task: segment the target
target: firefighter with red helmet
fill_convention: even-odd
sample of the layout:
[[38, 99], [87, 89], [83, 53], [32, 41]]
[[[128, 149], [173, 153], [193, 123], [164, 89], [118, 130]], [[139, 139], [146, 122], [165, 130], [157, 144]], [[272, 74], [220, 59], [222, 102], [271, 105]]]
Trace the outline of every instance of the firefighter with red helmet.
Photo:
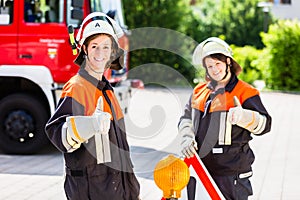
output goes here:
[[192, 157], [197, 152], [214, 180], [226, 199], [248, 199], [248, 196], [252, 195], [252, 188], [249, 179], [252, 175], [252, 170], [251, 166], [254, 161], [254, 155], [249, 145], [253, 135], [262, 135], [270, 131], [271, 127], [271, 116], [269, 115], [262, 102], [258, 90], [245, 82], [238, 79], [237, 76], [242, 70], [241, 66], [233, 59], [231, 47], [224, 41], [216, 37], [212, 37], [205, 40], [198, 45], [194, 51], [193, 56], [193, 62], [197, 65], [202, 65], [206, 71], [206, 78], [207, 82], [198, 84], [194, 89], [181, 117], [178, 126], [179, 133], [182, 137], [182, 154], [186, 157]]
[[64, 187], [67, 199], [74, 200], [93, 200], [98, 199], [121, 200], [134, 200], [139, 199], [139, 192], [140, 186], [134, 173], [129, 151], [124, 122], [124, 116], [116, 98], [112, 87], [103, 75], [104, 71], [109, 68], [118, 69], [122, 69], [122, 56], [125, 51], [119, 47], [118, 38], [122, 36], [122, 30], [114, 20], [99, 11], [88, 15], [83, 21], [76, 37], [77, 44], [80, 51], [74, 62], [80, 66], [79, 72], [74, 76], [64, 85], [57, 109], [46, 125], [46, 133], [53, 144], [64, 154], [66, 173]]

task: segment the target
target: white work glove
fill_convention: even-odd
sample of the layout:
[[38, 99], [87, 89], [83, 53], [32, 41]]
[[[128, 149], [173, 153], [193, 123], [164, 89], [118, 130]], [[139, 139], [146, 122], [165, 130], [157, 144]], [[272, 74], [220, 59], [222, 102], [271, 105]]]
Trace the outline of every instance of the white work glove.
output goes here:
[[104, 97], [100, 96], [97, 102], [97, 105], [95, 110], [92, 116], [98, 117], [97, 118], [99, 125], [101, 135], [102, 134], [108, 134], [109, 128], [110, 130], [110, 125], [111, 121], [110, 120], [111, 116], [110, 113], [106, 112], [104, 112], [104, 107], [103, 98]]
[[251, 132], [255, 132], [255, 130], [257, 130], [259, 124], [262, 117], [258, 112], [246, 109], [243, 109], [240, 102], [236, 96], [234, 96], [234, 101], [235, 107], [229, 109], [228, 116], [228, 118], [229, 122], [233, 125], [237, 125], [250, 131]]
[[82, 143], [86, 141], [96, 134], [97, 133], [107, 134], [109, 130], [110, 126], [110, 119], [111, 115], [109, 113], [101, 111], [102, 110], [98, 107], [102, 106], [103, 109], [103, 105], [102, 99], [97, 101], [99, 102], [98, 103], [94, 113], [92, 116], [71, 116], [66, 118], [67, 128], [68, 128], [68, 132], [72, 139], [78, 143]]
[[179, 133], [182, 137], [181, 147], [182, 147], [181, 153], [182, 153], [184, 157], [190, 158], [194, 156], [197, 152], [198, 148], [197, 146], [197, 142], [195, 140], [194, 132], [190, 129], [192, 128], [187, 126], [178, 131], [180, 132]]
[[73, 140], [74, 140], [78, 143], [82, 143], [86, 141], [96, 134], [98, 132], [100, 132], [100, 127], [98, 123], [98, 120], [96, 116], [71, 116], [66, 118], [67, 128], [68, 128], [68, 132]]
[[97, 102], [97, 104], [94, 114], [93, 112], [93, 116], [97, 117], [98, 122], [100, 126], [100, 134], [96, 134], [95, 137], [96, 150], [97, 164], [111, 162], [110, 144], [109, 135], [110, 123], [111, 123], [110, 119], [111, 117], [110, 113], [104, 112], [104, 107], [103, 98], [104, 97], [100, 96]]

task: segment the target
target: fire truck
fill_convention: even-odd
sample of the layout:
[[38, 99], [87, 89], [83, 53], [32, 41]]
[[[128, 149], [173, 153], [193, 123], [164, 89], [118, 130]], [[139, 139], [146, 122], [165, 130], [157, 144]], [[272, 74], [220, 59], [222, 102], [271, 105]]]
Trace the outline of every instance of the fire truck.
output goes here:
[[[47, 121], [54, 112], [59, 96], [59, 92], [63, 85], [72, 76], [78, 72], [79, 67], [72, 62], [76, 58], [72, 53], [68, 31], [68, 26], [72, 25], [75, 30], [75, 35], [78, 30], [80, 24], [85, 16], [92, 12], [98, 11], [106, 13], [117, 21], [124, 30], [125, 34], [119, 41], [122, 48], [129, 52], [129, 46], [128, 31], [124, 22], [121, 0], [109, 1], [111, 0], [0, 0], [0, 48], [1, 52], [0, 61], [0, 148], [2, 152], [10, 154], [27, 154], [36, 153], [50, 143], [44, 131], [44, 127]], [[127, 79], [128, 71], [128, 53], [124, 57], [125, 68], [118, 71], [110, 70], [106, 71], [105, 75], [115, 88], [115, 92], [122, 108], [125, 112], [128, 105], [132, 86], [132, 81]]]

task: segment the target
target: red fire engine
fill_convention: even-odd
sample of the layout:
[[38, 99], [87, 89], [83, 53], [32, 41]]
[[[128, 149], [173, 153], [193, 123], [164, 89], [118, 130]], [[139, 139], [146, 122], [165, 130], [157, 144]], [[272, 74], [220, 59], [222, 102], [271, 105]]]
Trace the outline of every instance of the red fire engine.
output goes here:
[[[75, 32], [84, 17], [88, 14], [95, 11], [99, 11], [107, 13], [111, 16], [126, 30], [124, 22], [122, 10], [121, 0], [112, 1], [108, 0], [0, 0], [0, 48], [1, 52], [0, 61], [0, 148], [3, 152], [8, 153], [25, 154], [37, 152], [49, 142], [44, 132], [44, 125], [55, 109], [59, 90], [66, 81], [78, 71], [79, 67], [73, 63], [75, 57], [69, 44], [68, 26], [71, 25], [75, 28]], [[107, 71], [105, 75], [115, 87], [115, 91], [120, 101], [121, 106], [125, 111], [130, 97], [131, 86], [129, 80], [127, 80], [128, 66], [128, 55], [124, 56], [126, 67], [119, 71]], [[121, 46], [128, 51], [129, 45], [129, 41], [126, 33], [120, 40]]]

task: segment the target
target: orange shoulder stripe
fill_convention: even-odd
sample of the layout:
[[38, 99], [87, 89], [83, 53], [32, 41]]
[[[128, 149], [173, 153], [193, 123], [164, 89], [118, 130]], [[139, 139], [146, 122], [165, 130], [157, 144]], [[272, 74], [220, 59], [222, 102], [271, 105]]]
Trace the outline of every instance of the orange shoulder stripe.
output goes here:
[[[104, 112], [110, 113], [112, 117], [113, 115], [111, 109], [108, 103], [105, 99], [103, 92], [95, 87], [95, 86], [85, 79], [78, 75], [74, 77], [64, 86], [61, 98], [68, 97], [70, 97], [74, 99], [79, 103], [85, 107], [85, 116], [89, 116], [93, 114], [97, 105], [98, 99], [101, 95], [103, 98], [104, 108]], [[117, 119], [123, 118], [123, 114], [115, 96], [114, 96], [112, 91], [108, 90], [106, 92], [108, 96], [109, 97], [113, 107], [116, 111]]]
[[216, 96], [214, 100], [213, 100], [210, 108], [210, 112], [221, 111], [227, 111], [231, 108], [235, 106], [234, 103], [234, 96], [238, 96], [237, 97], [242, 105], [249, 98], [259, 94], [258, 90], [256, 89], [252, 86], [247, 83], [240, 80], [239, 80], [232, 92], [225, 92], [224, 94], [220, 94]]
[[[223, 93], [225, 94], [220, 94], [215, 97], [211, 103], [210, 112], [221, 111], [227, 111], [232, 107], [234, 107], [234, 103], [233, 96], [237, 96], [242, 105], [248, 98], [249, 98], [259, 94], [258, 90], [249, 84], [243, 81], [239, 80], [237, 84], [231, 93], [227, 92]], [[211, 93], [211, 91], [210, 90], [206, 88], [206, 84], [202, 83], [197, 85], [194, 90], [192, 100], [192, 108], [199, 110], [202, 112], [204, 112], [205, 105], [208, 98]]]
[[114, 108], [117, 120], [118, 120], [124, 117], [122, 110], [116, 97], [113, 92], [114, 91], [109, 90], [108, 89], [107, 94], [111, 102], [113, 108]]
[[207, 89], [207, 84], [205, 83], [199, 83], [194, 89], [191, 101], [191, 107], [193, 108], [201, 111], [204, 112], [204, 108], [205, 106], [206, 100], [210, 94], [211, 93], [209, 89]]

